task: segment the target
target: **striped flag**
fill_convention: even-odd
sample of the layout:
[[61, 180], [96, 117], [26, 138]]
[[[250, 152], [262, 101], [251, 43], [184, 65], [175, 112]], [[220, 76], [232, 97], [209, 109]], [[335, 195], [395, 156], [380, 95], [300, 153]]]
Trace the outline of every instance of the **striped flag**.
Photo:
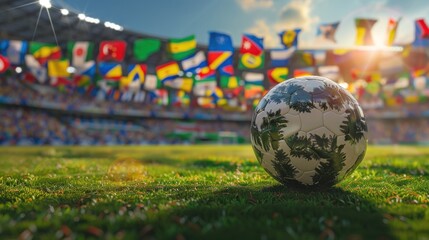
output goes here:
[[278, 49], [272, 50], [270, 51], [271, 65], [273, 67], [284, 67], [288, 65], [289, 63], [289, 61], [295, 52], [296, 51], [296, 47], [290, 47], [292, 48], [284, 49]]
[[181, 62], [182, 68], [185, 72], [189, 72], [195, 74], [201, 70], [202, 68], [207, 67], [207, 61], [205, 55], [203, 51], [199, 51], [194, 55], [186, 59]]
[[168, 51], [171, 55], [171, 57], [175, 60], [182, 60], [194, 54], [196, 49], [197, 43], [194, 35], [191, 35], [184, 38], [174, 38], [169, 40], [168, 47]]
[[44, 64], [49, 60], [56, 60], [61, 59], [62, 55], [60, 47], [56, 45], [38, 42], [30, 42], [29, 49], [30, 54], [32, 54], [36, 60], [38, 60], [40, 64]]
[[24, 41], [12, 40], [4, 40], [0, 42], [0, 52], [3, 56], [7, 57], [10, 63], [14, 65], [19, 65], [23, 63], [24, 63], [25, 55], [27, 51], [28, 47], [28, 42]]

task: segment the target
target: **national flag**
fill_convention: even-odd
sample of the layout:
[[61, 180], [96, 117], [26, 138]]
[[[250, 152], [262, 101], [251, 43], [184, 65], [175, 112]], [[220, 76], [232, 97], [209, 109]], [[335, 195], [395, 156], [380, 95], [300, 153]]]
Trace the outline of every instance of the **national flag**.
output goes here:
[[182, 90], [186, 92], [191, 92], [193, 87], [194, 79], [189, 77], [177, 77], [177, 78], [164, 82], [164, 86], [174, 89]]
[[231, 37], [227, 34], [216, 32], [209, 32], [209, 42], [208, 51], [226, 51], [233, 52], [234, 50]]
[[270, 69], [267, 72], [268, 78], [271, 84], [274, 85], [275, 85], [284, 81], [288, 78], [289, 73], [289, 69], [286, 67], [278, 67]]
[[243, 78], [245, 82], [245, 90], [244, 95], [246, 99], [249, 99], [261, 97], [265, 89], [263, 85], [264, 76], [265, 75], [261, 73], [245, 72], [243, 74]]
[[2, 73], [6, 71], [9, 67], [10, 65], [9, 60], [5, 57], [1, 55], [0, 56], [0, 73]]
[[54, 76], [50, 77], [50, 85], [54, 87], [63, 87], [72, 86], [74, 85], [74, 81], [66, 77], [59, 77]]
[[164, 64], [157, 66], [156, 67], [156, 74], [158, 78], [163, 84], [167, 81], [172, 80], [178, 77], [179, 77], [181, 71], [180, 70], [178, 63], [174, 61], [171, 61]]
[[209, 51], [208, 54], [208, 58], [209, 68], [213, 70], [218, 70], [223, 75], [233, 75], [234, 71], [233, 66], [233, 52], [225, 51]]
[[84, 65], [87, 61], [93, 60], [94, 44], [90, 42], [84, 41], [77, 41], [75, 42], [69, 41], [67, 47], [68, 51], [68, 55], [70, 59], [71, 63], [72, 66], [77, 67]]
[[326, 66], [319, 66], [318, 69], [319, 75], [330, 79], [334, 81], [335, 81], [339, 80], [340, 74], [340, 70], [338, 66], [336, 65], [330, 65]]
[[314, 56], [312, 52], [313, 51], [299, 51], [298, 54], [298, 60], [296, 64], [300, 66], [300, 67], [304, 67], [313, 66], [315, 65], [315, 61]]
[[122, 77], [121, 80], [121, 88], [129, 89], [131, 90], [138, 91], [145, 80], [146, 68], [147, 68], [145, 64], [130, 64], [128, 67], [127, 76]]
[[204, 95], [207, 96], [208, 96], [212, 98], [213, 102], [217, 104], [219, 100], [223, 98], [224, 96], [222, 89], [219, 88], [219, 87], [215, 87], [212, 89], [207, 90], [206, 94]]
[[181, 63], [182, 68], [186, 73], [191, 72], [189, 73], [195, 74], [199, 72], [203, 68], [208, 66], [207, 63], [207, 61], [205, 55], [203, 51], [199, 51], [194, 55], [188, 58], [183, 60]]
[[309, 76], [314, 75], [314, 67], [309, 67], [307, 68], [295, 69], [293, 75], [294, 73], [294, 77], [296, 77]]
[[424, 19], [418, 19], [416, 20], [415, 21], [415, 38], [412, 44], [413, 47], [428, 47], [429, 45], [429, 28]]
[[263, 52], [263, 39], [251, 34], [244, 34], [242, 37], [242, 42], [240, 50], [241, 55], [242, 54], [249, 53], [253, 55], [261, 55]]
[[239, 64], [239, 68], [242, 69], [256, 69], [260, 68], [264, 66], [265, 57], [263, 49], [263, 38], [260, 38], [254, 35], [248, 34], [244, 34], [242, 38], [242, 44], [240, 50], [240, 55], [241, 53]]
[[161, 41], [157, 39], [149, 38], [145, 38], [147, 39], [138, 39], [134, 41], [134, 50], [133, 48], [134, 58], [138, 61], [145, 61], [153, 54], [159, 51], [161, 47]]
[[196, 79], [195, 84], [193, 90], [194, 95], [199, 96], [208, 96], [206, 95], [209, 91], [213, 91], [216, 87], [217, 86], [216, 79], [214, 78], [205, 78], [207, 79], [197, 80]]
[[94, 60], [92, 60], [85, 62], [83, 65], [75, 67], [75, 70], [74, 75], [81, 76], [87, 76], [91, 78], [92, 78], [95, 76], [96, 72], [96, 64]]
[[373, 25], [378, 21], [375, 19], [357, 18], [356, 20], [355, 18], [356, 33], [356, 37], [355, 44], [360, 46], [361, 45], [374, 45], [372, 37], [371, 32]]
[[273, 67], [284, 67], [288, 65], [289, 63], [289, 59], [292, 57], [296, 50], [296, 47], [291, 47], [287, 49], [280, 49], [272, 50], [270, 51], [271, 65]]
[[39, 83], [45, 83], [47, 79], [47, 71], [46, 67], [38, 62], [33, 55], [26, 55], [25, 58], [25, 63], [27, 67], [30, 71], [33, 76], [37, 79]]
[[399, 23], [401, 19], [402, 18], [397, 19], [397, 20], [393, 18], [389, 18], [387, 28], [387, 32], [386, 45], [389, 46], [393, 45], [396, 35], [397, 28]]
[[51, 77], [62, 78], [60, 77], [66, 78], [70, 76], [70, 74], [68, 71], [69, 65], [70, 67], [69, 60], [65, 59], [67, 60], [48, 60], [47, 67], [48, 65], [48, 73], [49, 77], [53, 78]]
[[122, 68], [121, 64], [109, 62], [99, 62], [98, 65], [99, 71], [103, 78], [111, 79], [115, 79], [119, 80], [122, 76]]
[[209, 78], [213, 78], [217, 77], [214, 75], [216, 75], [216, 71], [211, 69], [207, 66], [202, 68], [201, 68], [199, 72], [197, 74], [196, 79], [199, 80]]
[[111, 61], [109, 60], [122, 62], [125, 56], [127, 43], [125, 41], [119, 40], [113, 40], [111, 41], [102, 41], [99, 46], [99, 51], [97, 59], [100, 61]]
[[215, 108], [216, 106], [212, 97], [198, 97], [197, 100], [197, 105], [202, 108]]
[[188, 107], [190, 104], [190, 98], [189, 94], [188, 94], [184, 91], [178, 91], [174, 93], [173, 94], [171, 98], [171, 103], [173, 106], [180, 107]]
[[144, 84], [144, 89], [150, 91], [157, 89], [159, 89], [161, 87], [161, 83], [159, 79], [155, 76], [157, 75], [147, 74], [146, 77]]
[[220, 87], [226, 89], [234, 89], [240, 86], [240, 81], [238, 77], [236, 76], [229, 76], [223, 75], [225, 76], [220, 76]]
[[168, 91], [165, 89], [155, 89], [157, 90], [150, 91], [149, 94], [149, 101], [158, 105], [166, 106], [169, 105], [169, 100]]
[[336, 43], [335, 36], [336, 31], [340, 23], [341, 22], [333, 22], [335, 23], [330, 23], [320, 24], [318, 27], [316, 35], [318, 37], [318, 41], [322, 40], [323, 41], [327, 41], [331, 42]]
[[25, 58], [25, 54], [27, 53], [28, 46], [28, 42], [24, 41], [14, 40], [4, 40], [0, 42], [0, 52], [3, 56], [7, 57], [10, 63], [14, 65], [19, 65], [23, 63]]
[[297, 47], [298, 45], [298, 36], [301, 31], [301, 29], [297, 28], [297, 29], [281, 31], [283, 32], [279, 33], [281, 44], [286, 48]]
[[209, 68], [213, 70], [217, 70], [223, 75], [234, 75], [233, 62], [233, 54], [234, 48], [232, 44], [232, 41], [230, 36], [226, 34], [215, 32], [210, 32], [210, 36], [208, 50], [208, 60]]
[[30, 42], [29, 49], [30, 54], [34, 56], [34, 57], [39, 63], [43, 65], [44, 64], [49, 60], [60, 59], [62, 55], [60, 47], [54, 44], [50, 44], [38, 42]]
[[171, 57], [175, 60], [182, 60], [194, 54], [196, 50], [197, 43], [194, 35], [191, 35], [184, 38], [177, 38], [169, 39], [168, 47], [168, 51], [171, 55]]

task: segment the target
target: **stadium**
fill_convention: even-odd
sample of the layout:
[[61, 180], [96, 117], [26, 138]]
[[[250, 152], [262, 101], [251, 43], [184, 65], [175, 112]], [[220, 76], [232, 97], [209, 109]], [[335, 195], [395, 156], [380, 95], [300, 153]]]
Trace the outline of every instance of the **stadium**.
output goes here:
[[[2, 0], [0, 4], [0, 192], [0, 239], [81, 239], [92, 238], [115, 239], [370, 239], [429, 239], [429, 161], [429, 28], [423, 16], [412, 20], [406, 15], [378, 20], [363, 16], [353, 19], [354, 44], [340, 46], [339, 34], [346, 25], [340, 22], [318, 22], [314, 42], [327, 44], [301, 44], [301, 36], [308, 36], [309, 29], [299, 27], [285, 28], [275, 33], [276, 47], [264, 46], [270, 37], [251, 33], [230, 34], [221, 30], [206, 29], [206, 42], [198, 42], [190, 27], [185, 36], [162, 36], [128, 29], [109, 20], [86, 15], [83, 10], [73, 9], [63, 1]], [[363, 114], [368, 148], [344, 174], [337, 172], [329, 189], [290, 185], [275, 176], [265, 164], [263, 153], [277, 157], [279, 142], [284, 141], [293, 163], [293, 145], [319, 156], [324, 144], [300, 147], [299, 138], [284, 137], [289, 130], [274, 130], [278, 125], [268, 111], [267, 100], [294, 78], [326, 77], [352, 95]], [[319, 132], [337, 134], [335, 115], [322, 110], [321, 125], [312, 126], [312, 115], [295, 114], [289, 113], [293, 117], [283, 123], [292, 124], [295, 115], [301, 120], [297, 133], [312, 137]], [[272, 8], [273, 1], [251, 1], [246, 1], [244, 12], [254, 11], [249, 7]], [[397, 29], [413, 29], [413, 39], [407, 42], [398, 41]], [[263, 121], [257, 119], [267, 111], [270, 131], [278, 131], [263, 139]], [[296, 98], [299, 103], [310, 101], [314, 107], [318, 100], [315, 94], [308, 100], [304, 99], [305, 92]], [[316, 163], [311, 178], [316, 182], [314, 172], [320, 174], [326, 162]], [[382, 22], [384, 41], [381, 45], [374, 39], [379, 30]], [[314, 1], [292, 0], [286, 6], [301, 6]], [[338, 132], [355, 130], [356, 126], [338, 124]], [[307, 157], [305, 164], [317, 161], [313, 157]], [[292, 174], [308, 174], [295, 169]], [[297, 177], [298, 184], [308, 184]], [[292, 92], [289, 96], [292, 110]]]

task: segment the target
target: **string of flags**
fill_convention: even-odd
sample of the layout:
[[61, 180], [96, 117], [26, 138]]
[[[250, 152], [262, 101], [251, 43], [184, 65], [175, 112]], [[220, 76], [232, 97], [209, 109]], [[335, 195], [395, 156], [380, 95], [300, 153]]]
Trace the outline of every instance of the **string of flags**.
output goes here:
[[[132, 58], [135, 63], [125, 64], [127, 57], [127, 47], [131, 44], [121, 40], [102, 41], [99, 45], [97, 55], [94, 43], [85, 41], [67, 42], [65, 53], [58, 45], [33, 41], [7, 40], [0, 41], [0, 73], [4, 72], [12, 66], [23, 66], [26, 70], [23, 77], [28, 81], [76, 90], [80, 92], [101, 91], [108, 99], [141, 102], [146, 99], [151, 103], [164, 105], [185, 106], [191, 105], [194, 98], [196, 105], [203, 107], [223, 107], [231, 109], [243, 109], [242, 103], [257, 100], [271, 87], [291, 77], [295, 77], [318, 74], [339, 81], [343, 75], [340, 66], [353, 58], [353, 51], [346, 49], [337, 49], [328, 51], [318, 50], [298, 50], [298, 42], [301, 29], [292, 29], [279, 32], [279, 39], [283, 48], [264, 50], [264, 39], [252, 34], [243, 34], [238, 52], [233, 46], [232, 39], [228, 34], [219, 32], [209, 32], [209, 43], [206, 49], [199, 49], [194, 35], [169, 39], [165, 45], [158, 39], [153, 38], [137, 39], [132, 44]], [[367, 83], [349, 87], [360, 97], [365, 93], [377, 96], [384, 90], [380, 87], [384, 78], [404, 73], [404, 58], [409, 57], [407, 48], [400, 57], [387, 57], [381, 62], [378, 70], [360, 73], [356, 68], [350, 71], [351, 78], [356, 81], [364, 79]], [[373, 45], [371, 30], [378, 20], [359, 18], [355, 20], [356, 32], [355, 45]], [[410, 48], [429, 47], [429, 29], [424, 19], [416, 19], [415, 24], [415, 39], [409, 46]], [[335, 34], [341, 22], [320, 24], [316, 36], [317, 40], [336, 43]], [[420, 66], [412, 70], [410, 77], [418, 83], [412, 85], [419, 89], [426, 85], [429, 66]], [[401, 19], [392, 19], [388, 21], [386, 45], [393, 46], [398, 25]], [[162, 54], [167, 60], [154, 65], [146, 63], [154, 54]], [[383, 92], [385, 99], [390, 97]], [[390, 95], [397, 96], [397, 92]]]

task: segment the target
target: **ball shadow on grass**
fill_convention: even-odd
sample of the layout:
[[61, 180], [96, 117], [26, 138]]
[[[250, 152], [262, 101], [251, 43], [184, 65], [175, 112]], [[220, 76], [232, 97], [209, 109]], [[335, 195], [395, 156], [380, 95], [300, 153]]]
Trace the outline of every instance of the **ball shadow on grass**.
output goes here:
[[[351, 192], [345, 191], [340, 188], [333, 188], [316, 190], [292, 188], [281, 185], [274, 185], [267, 187], [250, 187], [244, 186], [228, 187], [201, 197], [198, 201], [166, 213], [158, 221], [161, 225], [155, 227], [155, 235], [159, 234], [164, 237], [169, 228], [174, 228], [176, 232], [187, 238], [208, 239], [332, 239], [390, 239], [391, 235], [382, 214], [374, 204]], [[174, 226], [163, 225], [169, 222]]]

